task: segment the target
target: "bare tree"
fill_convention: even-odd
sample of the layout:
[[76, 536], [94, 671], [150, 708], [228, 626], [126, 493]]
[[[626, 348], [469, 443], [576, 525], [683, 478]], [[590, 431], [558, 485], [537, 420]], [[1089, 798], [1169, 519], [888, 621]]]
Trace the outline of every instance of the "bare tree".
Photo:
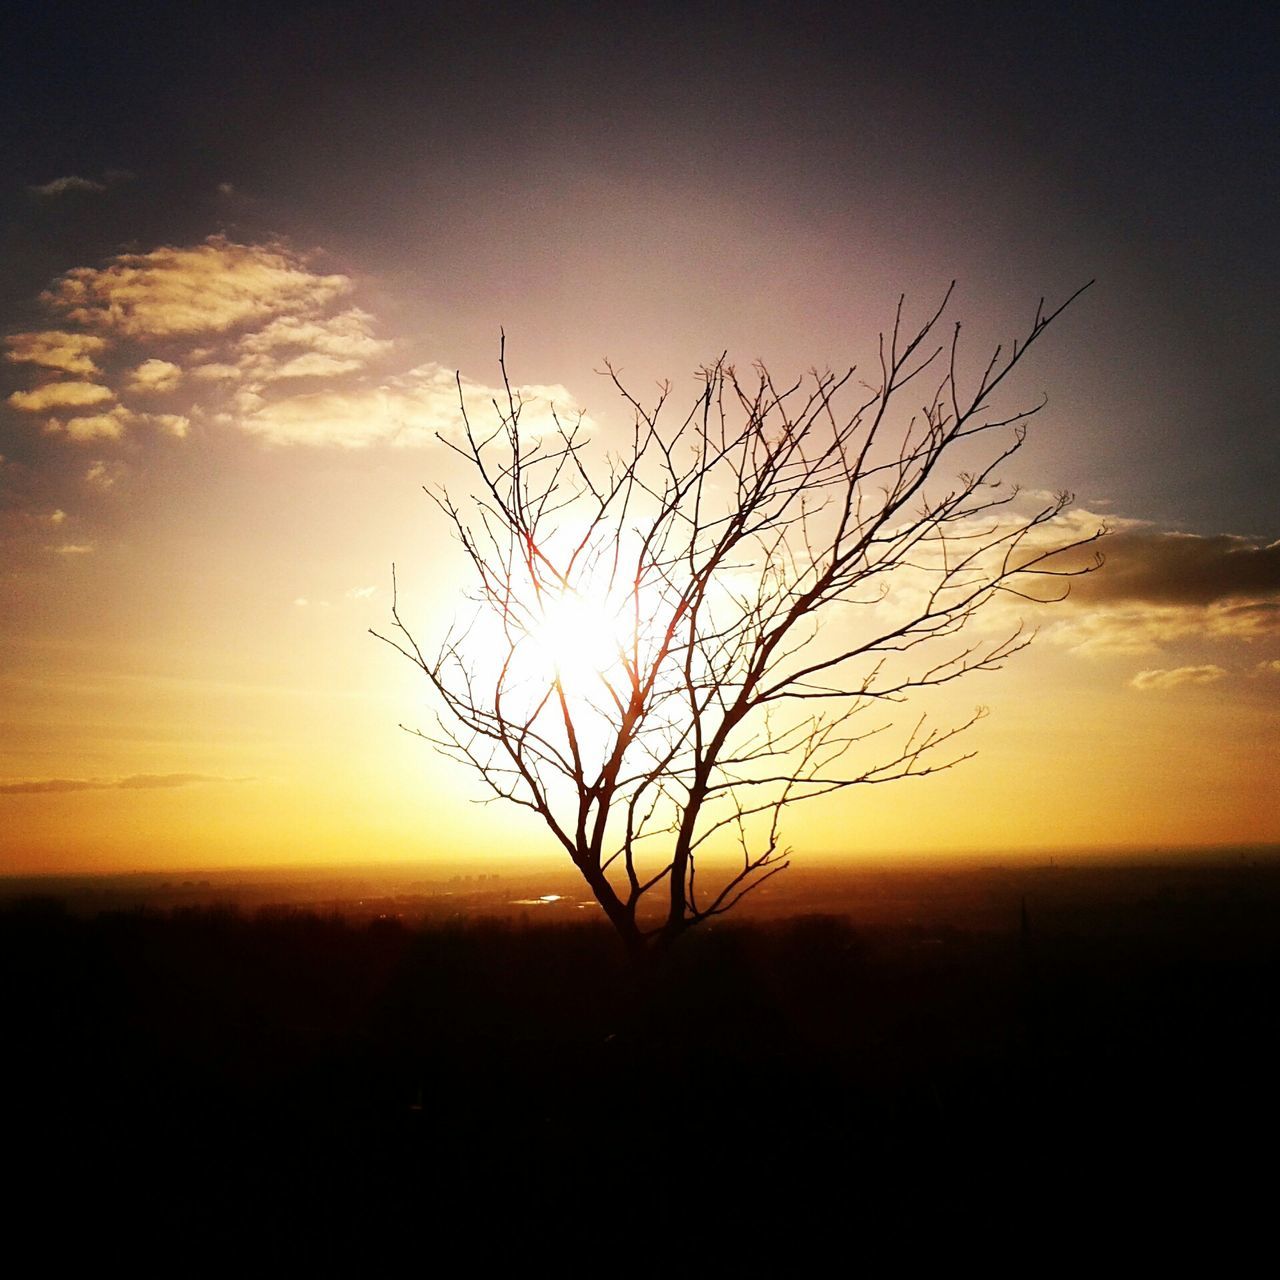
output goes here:
[[967, 758], [955, 740], [984, 712], [940, 725], [898, 713], [907, 696], [1000, 666], [1031, 640], [1021, 623], [991, 605], [1002, 597], [1023, 596], [1036, 579], [1085, 573], [1101, 559], [1059, 558], [1101, 535], [1063, 544], [1047, 527], [1069, 501], [1066, 493], [1028, 509], [995, 473], [1022, 444], [1034, 407], [1000, 413], [991, 400], [1035, 341], [1082, 289], [1051, 313], [1041, 303], [1025, 339], [996, 351], [963, 388], [958, 323], [943, 341], [936, 337], [951, 291], [916, 332], [904, 328], [902, 299], [870, 382], [822, 371], [782, 386], [759, 364], [744, 378], [723, 357], [701, 372], [701, 390], [689, 412], [672, 417], [666, 385], [647, 408], [605, 367], [632, 420], [623, 448], [597, 452], [587, 420], [551, 417], [537, 433], [520, 421], [529, 404], [508, 381], [489, 428], [473, 423], [462, 400], [458, 437], [440, 439], [474, 470], [475, 491], [461, 504], [443, 490], [428, 490], [458, 538], [474, 573], [473, 609], [428, 657], [393, 604], [390, 643], [424, 672], [443, 704], [437, 731], [415, 731], [476, 772], [490, 796], [533, 810], [568, 854], [630, 951], [637, 955], [671, 943], [692, 926], [725, 912], [789, 862], [779, 827], [787, 807], [847, 788], [929, 775]]

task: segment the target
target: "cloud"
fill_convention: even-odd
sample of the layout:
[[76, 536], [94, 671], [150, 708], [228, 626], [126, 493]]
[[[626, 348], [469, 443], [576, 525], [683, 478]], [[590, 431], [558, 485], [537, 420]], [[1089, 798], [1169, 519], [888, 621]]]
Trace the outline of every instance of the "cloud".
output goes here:
[[138, 420], [143, 421], [159, 429], [162, 433], [178, 439], [184, 438], [188, 435], [190, 426], [190, 419], [184, 415], [174, 414], [161, 414], [151, 413], [138, 416]]
[[366, 599], [372, 597], [379, 589], [375, 586], [370, 585], [361, 587], [352, 588], [345, 592], [346, 599]]
[[[304, 376], [328, 376], [356, 369], [390, 350], [394, 343], [373, 337], [372, 316], [356, 307], [328, 317], [303, 317], [292, 315], [278, 317], [260, 330], [245, 335], [238, 344], [241, 354], [240, 367], [252, 376], [264, 380]], [[281, 359], [281, 351], [298, 353]]]
[[127, 473], [126, 464], [117, 461], [103, 460], [93, 460], [85, 472], [85, 481], [90, 487], [103, 491], [111, 490]]
[[182, 378], [182, 370], [177, 364], [160, 359], [152, 358], [145, 361], [132, 371], [129, 382], [129, 389], [136, 392], [151, 393], [167, 392], [177, 388]]
[[127, 790], [165, 788], [201, 783], [222, 782], [241, 782], [251, 780], [243, 778], [231, 778], [193, 773], [157, 774], [146, 774], [132, 775], [121, 779], [113, 784], [115, 788]]
[[144, 339], [216, 333], [290, 314], [308, 314], [320, 310], [353, 287], [347, 276], [313, 274], [301, 256], [281, 245], [243, 245], [215, 235], [194, 247], [160, 247], [149, 252], [116, 256], [103, 268], [77, 268], [64, 274], [41, 298], [47, 306], [89, 329]]
[[72, 374], [92, 375], [101, 372], [92, 357], [104, 350], [108, 345], [105, 339], [91, 334], [55, 330], [12, 334], [4, 340], [10, 348], [5, 357], [10, 361], [34, 364]]
[[[7, 359], [75, 375], [10, 393], [7, 404], [18, 411], [49, 414], [45, 432], [78, 441], [121, 440], [130, 426], [149, 425], [174, 438], [188, 435], [193, 410], [213, 421], [238, 425], [268, 404], [271, 386], [306, 379], [328, 383], [356, 372], [394, 346], [372, 334], [373, 316], [353, 306], [328, 314], [353, 285], [346, 276], [317, 274], [303, 256], [280, 244], [238, 244], [217, 235], [195, 245], [120, 255], [100, 268], [78, 268], [62, 275], [41, 298], [62, 319], [65, 326], [9, 336]], [[161, 351], [102, 372], [101, 357], [116, 340], [161, 345]], [[189, 373], [202, 392], [164, 414], [143, 412], [139, 399], [179, 392]], [[273, 435], [269, 421], [256, 434]]]
[[[285, 397], [268, 403], [254, 392], [240, 400], [240, 428], [277, 445], [305, 445], [357, 449], [384, 442], [404, 448], [435, 444], [437, 435], [456, 436], [461, 424], [457, 374], [436, 363], [427, 363], [374, 387], [351, 391], [327, 390]], [[528, 385], [515, 390], [523, 402], [522, 424], [533, 436], [552, 428], [552, 409], [575, 420], [579, 412], [573, 396], [561, 385]], [[462, 402], [473, 421], [493, 422], [495, 398], [502, 403], [506, 391], [462, 379]]]
[[69, 175], [56, 178], [47, 183], [29, 186], [28, 190], [37, 195], [45, 197], [55, 197], [72, 192], [101, 192], [106, 190], [106, 184], [74, 175]]
[[118, 439], [122, 437], [125, 426], [135, 422], [139, 416], [122, 406], [117, 405], [107, 412], [95, 415], [78, 416], [62, 422], [55, 418], [49, 420], [46, 424], [46, 430], [51, 434], [65, 433], [71, 440], [86, 441], [98, 439]]
[[1280, 604], [1270, 601], [1217, 604], [1203, 607], [1145, 606], [1078, 608], [1072, 596], [1064, 604], [1054, 605], [1041, 634], [1052, 641], [1080, 653], [1094, 655], [1151, 653], [1182, 641], [1206, 639], [1221, 642], [1251, 642], [1280, 634]]
[[22, 780], [0, 784], [0, 794], [41, 794], [113, 789], [122, 790], [164, 789], [204, 783], [249, 781], [195, 773], [175, 773], [170, 774], [138, 774], [116, 779], [81, 779], [57, 778]]
[[[1074, 509], [1043, 529], [1039, 539], [1044, 545], [1085, 535], [1105, 521], [1110, 533], [1098, 545], [1106, 560], [1100, 570], [1070, 580], [1070, 595], [1047, 614], [1044, 635], [1083, 654], [1134, 654], [1151, 652], [1188, 639], [1249, 642], [1280, 633], [1280, 543], [1233, 534], [1195, 535], [1159, 529], [1145, 522]], [[1095, 547], [1066, 555], [1058, 567], [1077, 567]]]
[[1141, 691], [1164, 690], [1188, 684], [1199, 685], [1215, 683], [1223, 679], [1227, 674], [1225, 669], [1215, 664], [1196, 665], [1169, 669], [1156, 669], [1139, 672], [1130, 682], [1132, 687]]
[[[76, 268], [60, 276], [40, 298], [62, 323], [45, 331], [12, 335], [8, 358], [78, 376], [11, 393], [11, 408], [48, 414], [45, 432], [81, 442], [123, 439], [128, 428], [149, 425], [175, 437], [186, 436], [196, 415], [213, 427], [232, 427], [275, 446], [309, 446], [342, 449], [433, 446], [437, 436], [455, 436], [461, 425], [459, 395], [471, 420], [486, 426], [495, 422], [494, 401], [506, 403], [506, 389], [458, 378], [452, 369], [431, 361], [380, 379], [371, 368], [396, 348], [394, 342], [376, 336], [373, 315], [345, 301], [354, 284], [347, 276], [313, 272], [307, 258], [282, 244], [240, 244], [218, 235], [194, 245], [118, 255], [102, 266]], [[551, 430], [553, 409], [575, 421], [581, 416], [573, 396], [561, 385], [528, 385], [517, 390], [522, 403], [522, 425], [532, 438]], [[116, 477], [99, 467], [88, 482], [107, 489]], [[146, 412], [146, 399], [166, 395], [165, 414]], [[101, 359], [117, 343], [124, 347], [128, 362]], [[134, 354], [128, 347], [145, 343], [151, 349]]]
[[238, 380], [242, 376], [240, 370], [236, 366], [224, 363], [214, 362], [194, 366], [187, 371], [190, 377], [201, 381], [216, 382]]
[[26, 468], [0, 459], [0, 543], [15, 539], [36, 538], [42, 546], [51, 531], [69, 536], [68, 523], [74, 520], [61, 506], [53, 505], [49, 486], [42, 483], [42, 477]]
[[1263, 676], [1280, 675], [1280, 659], [1268, 659], [1257, 663], [1250, 674], [1254, 676]]
[[254, 370], [256, 376], [272, 381], [295, 378], [315, 378], [332, 377], [355, 371], [361, 367], [362, 361], [354, 359], [345, 359], [318, 352], [306, 352], [282, 363], [274, 364], [267, 370]]
[[94, 547], [90, 544], [63, 544], [53, 549], [60, 555], [69, 555], [74, 556], [93, 553]]
[[362, 369], [371, 361], [391, 350], [394, 343], [373, 337], [371, 315], [357, 308], [351, 308], [331, 316], [279, 316], [261, 329], [245, 334], [236, 345], [237, 365], [234, 376], [242, 375], [250, 380], [244, 396], [255, 396], [254, 407], [262, 401], [261, 393], [270, 383], [300, 378], [331, 379]]
[[[49, 434], [63, 434], [78, 442], [121, 439], [127, 427], [142, 425], [154, 427], [163, 434], [176, 438], [185, 438], [189, 431], [190, 420], [186, 415], [166, 413], [138, 413], [119, 404], [104, 413], [73, 417], [64, 422], [56, 418], [49, 419], [45, 428]], [[109, 473], [104, 470], [96, 473], [91, 479], [101, 487], [110, 487], [102, 482]], [[110, 473], [111, 482], [118, 478], [119, 472]]]
[[1103, 545], [1107, 563], [1101, 571], [1080, 580], [1074, 592], [1081, 603], [1139, 602], [1157, 605], [1209, 605], [1231, 599], [1280, 593], [1280, 543], [1227, 534], [1203, 536], [1133, 527], [1112, 532]]
[[57, 381], [44, 384], [29, 392], [17, 391], [8, 396], [8, 403], [16, 408], [29, 412], [42, 412], [57, 408], [82, 407], [99, 404], [115, 399], [115, 394], [110, 388], [100, 384], [78, 381]]

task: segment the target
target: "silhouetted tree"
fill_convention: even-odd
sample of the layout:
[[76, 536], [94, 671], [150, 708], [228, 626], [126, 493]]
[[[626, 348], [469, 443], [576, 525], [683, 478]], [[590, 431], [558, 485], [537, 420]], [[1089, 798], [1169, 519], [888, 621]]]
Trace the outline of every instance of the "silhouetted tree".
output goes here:
[[[902, 298], [870, 382], [822, 371], [783, 386], [760, 364], [744, 378], [723, 358], [701, 371], [701, 389], [690, 411], [672, 419], [665, 384], [648, 408], [606, 367], [633, 420], [623, 447], [597, 453], [587, 419], [552, 416], [538, 433], [520, 422], [528, 403], [506, 378], [493, 425], [480, 430], [462, 398], [459, 434], [443, 441], [473, 468], [476, 490], [460, 505], [444, 489], [428, 490], [456, 534], [475, 574], [474, 608], [428, 657], [393, 604], [390, 643], [424, 672], [444, 705], [437, 732], [414, 731], [475, 771], [491, 795], [534, 811], [571, 858], [629, 950], [640, 954], [729, 909], [788, 863], [779, 825], [787, 806], [844, 789], [934, 773], [964, 760], [954, 742], [983, 712], [935, 727], [922, 715], [899, 727], [895, 714], [909, 694], [998, 667], [1031, 640], [1021, 625], [988, 609], [1001, 595], [1023, 596], [1033, 578], [1084, 573], [1101, 561], [1057, 558], [1101, 535], [1064, 543], [1048, 527], [1070, 499], [1065, 493], [1026, 510], [996, 477], [997, 468], [1021, 446], [1033, 408], [1000, 413], [990, 401], [1035, 341], [1074, 298], [1046, 315], [1043, 300], [1024, 340], [996, 351], [965, 388], [958, 355], [959, 324], [944, 341], [933, 340], [952, 289], [914, 334], [904, 327]], [[727, 842], [737, 851], [729, 868], [710, 874]], [[903, 413], [904, 390], [931, 389]]]

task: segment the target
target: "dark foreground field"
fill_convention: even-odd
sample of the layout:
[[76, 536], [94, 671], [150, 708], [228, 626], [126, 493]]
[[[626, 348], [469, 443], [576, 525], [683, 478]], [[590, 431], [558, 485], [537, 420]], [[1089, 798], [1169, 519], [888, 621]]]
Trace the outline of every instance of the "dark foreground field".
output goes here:
[[6, 1200], [11, 1232], [45, 1242], [51, 1260], [77, 1248], [191, 1265], [229, 1246], [246, 1260], [284, 1262], [315, 1251], [406, 1249], [420, 1268], [526, 1249], [656, 1271], [782, 1247], [800, 1264], [833, 1247], [846, 1259], [889, 1246], [902, 1264], [965, 1237], [1022, 1271], [1114, 1230], [1139, 1257], [1208, 1237], [1219, 1261], [1270, 1215], [1274, 1192], [1280, 1032], [1280, 873], [1272, 866], [1195, 872], [1154, 869], [958, 882], [952, 922], [938, 914], [947, 894], [902, 891], [892, 911], [883, 893], [859, 913], [763, 917], [696, 935], [651, 974], [629, 972], [612, 938], [595, 924], [475, 916], [451, 920], [345, 919], [292, 908], [172, 907], [77, 913], [50, 897], [9, 902], [0, 914], [5, 1014], [5, 1165], [18, 1181]]

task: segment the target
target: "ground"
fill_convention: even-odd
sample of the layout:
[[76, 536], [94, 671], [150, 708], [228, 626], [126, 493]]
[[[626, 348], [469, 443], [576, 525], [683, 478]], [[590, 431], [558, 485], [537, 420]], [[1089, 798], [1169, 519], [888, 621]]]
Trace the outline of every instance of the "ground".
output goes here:
[[1027, 1233], [1069, 1245], [1108, 1225], [1145, 1252], [1211, 1223], [1220, 1260], [1261, 1212], [1277, 1116], [1280, 867], [1241, 862], [1219, 866], [888, 873], [828, 897], [838, 911], [764, 912], [692, 937], [652, 972], [636, 973], [598, 921], [478, 912], [427, 921], [325, 915], [292, 906], [152, 906], [86, 911], [81, 898], [15, 897], [0, 916], [9, 1045], [8, 1165], [22, 1171], [13, 1222], [79, 1240], [202, 1240], [291, 1257], [302, 1243], [465, 1241], [469, 1256], [535, 1239], [586, 1248], [677, 1236], [718, 1255], [771, 1242], [802, 1250], [860, 1239], [911, 1253], [967, 1231], [1002, 1249]]

